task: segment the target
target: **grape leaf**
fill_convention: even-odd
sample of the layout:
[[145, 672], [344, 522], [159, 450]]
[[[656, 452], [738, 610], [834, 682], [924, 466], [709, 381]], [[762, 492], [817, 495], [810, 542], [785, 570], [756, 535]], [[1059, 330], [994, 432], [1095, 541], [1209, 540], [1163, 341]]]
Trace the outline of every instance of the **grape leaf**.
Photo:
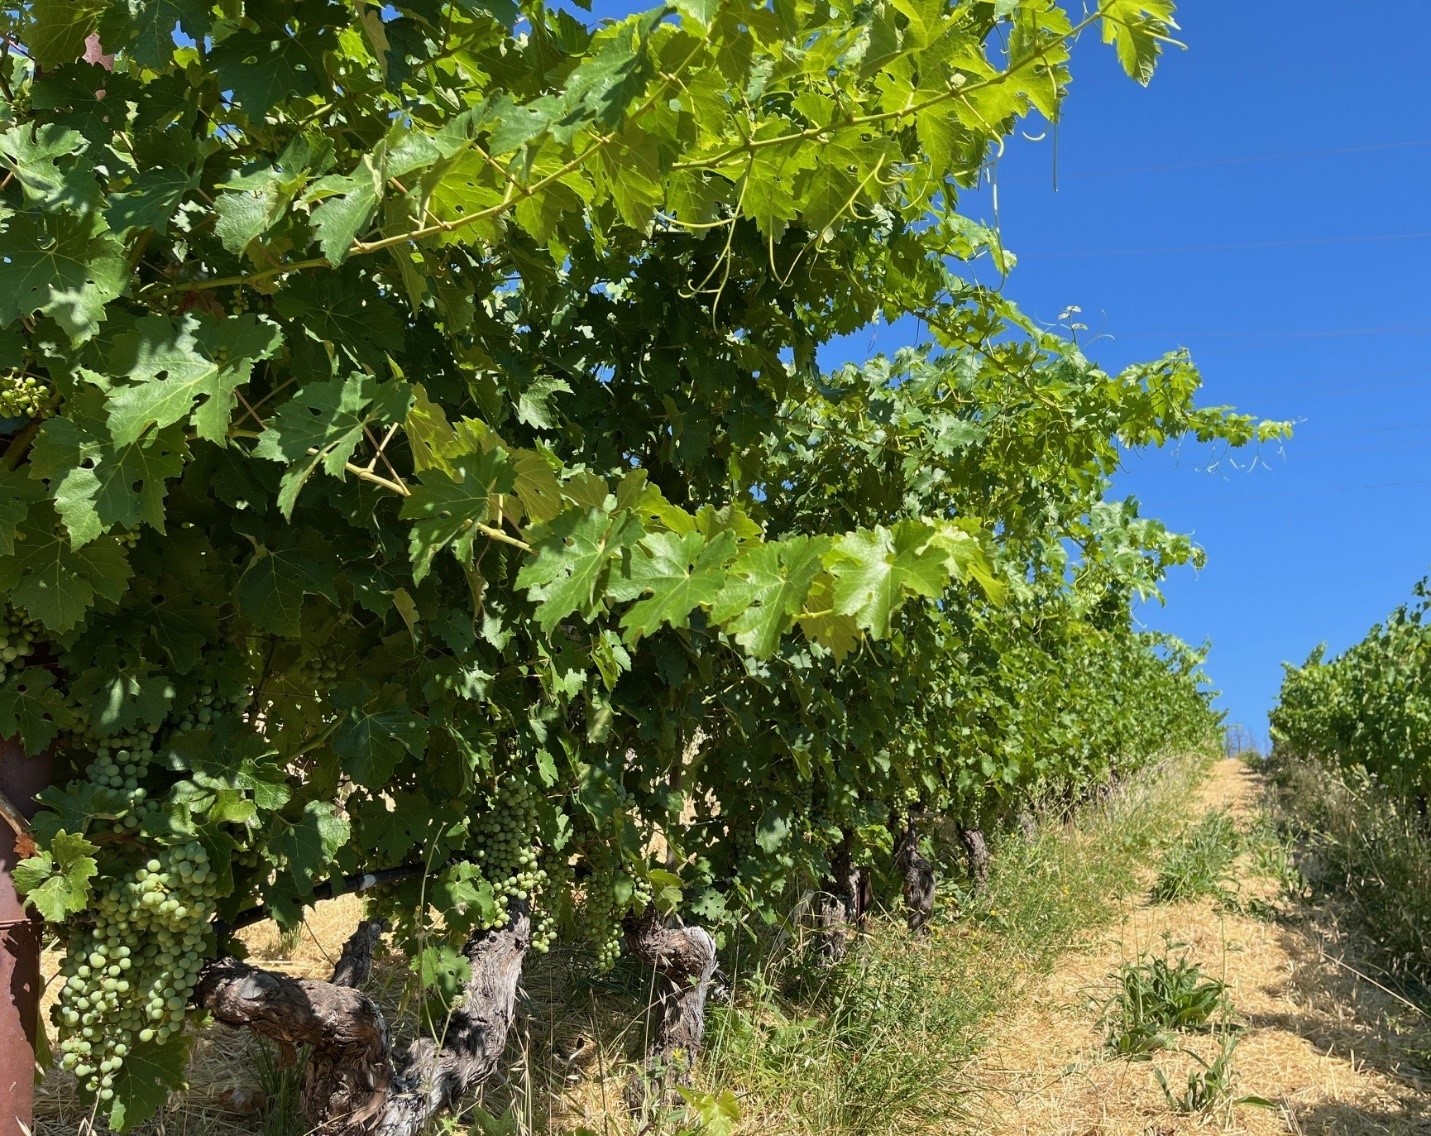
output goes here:
[[218, 195], [215, 204], [215, 231], [225, 249], [236, 254], [243, 254], [252, 243], [281, 220], [293, 197], [293, 191], [275, 171], [262, 171], [224, 184], [230, 191]]
[[47, 211], [85, 213], [97, 207], [101, 200], [99, 184], [87, 162], [63, 161], [85, 151], [87, 141], [79, 132], [54, 124], [43, 124], [33, 128], [15, 127], [0, 135], [0, 166], [11, 171], [30, 202]]
[[22, 467], [11, 470], [0, 470], [0, 556], [8, 557], [14, 554], [16, 533], [29, 511], [30, 505], [44, 496], [44, 486], [26, 476], [26, 470]]
[[37, 311], [50, 315], [77, 343], [93, 338], [105, 316], [104, 306], [123, 292], [130, 272], [120, 242], [106, 230], [100, 217], [77, 214], [43, 215], [27, 212], [10, 214], [0, 235], [0, 325]]
[[430, 571], [435, 558], [443, 549], [450, 549], [460, 563], [470, 563], [475, 539], [486, 539], [473, 527], [493, 518], [493, 495], [511, 493], [514, 487], [513, 475], [504, 450], [495, 449], [451, 459], [452, 477], [436, 468], [428, 470], [403, 504], [400, 517], [413, 522], [409, 539], [409, 551], [415, 580], [421, 582]]
[[113, 537], [104, 537], [80, 549], [73, 549], [51, 507], [33, 508], [16, 530], [17, 540], [15, 555], [0, 559], [0, 591], [9, 591], [9, 599], [54, 632], [64, 632], [77, 624], [98, 597], [116, 603], [122, 598], [132, 572], [122, 547]]
[[76, 407], [70, 415], [46, 421], [31, 453], [31, 476], [48, 479], [57, 512], [67, 528], [73, 547], [81, 547], [118, 525], [134, 531], [144, 522], [162, 533], [165, 529], [166, 480], [180, 476], [188, 454], [182, 428], [175, 426], [151, 434], [139, 442], [115, 447], [100, 412], [101, 395], [93, 390], [78, 401], [94, 403], [88, 415]]
[[50, 68], [73, 62], [85, 54], [86, 40], [95, 30], [104, 7], [102, 0], [34, 0], [23, 9], [25, 17], [18, 37], [39, 67]]
[[833, 580], [828, 572], [821, 572], [812, 583], [806, 599], [806, 607], [797, 618], [802, 629], [809, 638], [830, 649], [838, 661], [842, 661], [860, 644], [861, 632], [853, 616], [834, 611]]
[[19, 738], [27, 754], [39, 754], [48, 747], [58, 732], [57, 718], [64, 712], [64, 698], [54, 689], [55, 679], [49, 671], [40, 667], [28, 667], [16, 673], [12, 669], [0, 686], [0, 738]]
[[[201, 40], [212, 32], [213, 22], [210, 7], [201, 0], [130, 0], [127, 32], [129, 37], [124, 52], [146, 67], [157, 69], [167, 66], [172, 58], [176, 44], [174, 32], [176, 27], [193, 40]], [[105, 36], [107, 45], [116, 43], [114, 36]]]
[[620, 575], [613, 580], [608, 590], [614, 600], [623, 601], [647, 594], [627, 610], [621, 621], [627, 643], [634, 645], [663, 626], [686, 627], [691, 610], [711, 604], [721, 592], [726, 578], [725, 567], [737, 552], [737, 542], [733, 533], [725, 530], [708, 542], [699, 531], [682, 535], [668, 532], [648, 534], [635, 546]]
[[768, 854], [773, 854], [785, 843], [792, 829], [790, 821], [782, 809], [774, 806], [764, 811], [756, 823], [755, 836], [756, 844]]
[[943, 550], [930, 546], [935, 531], [920, 521], [904, 520], [891, 530], [881, 526], [839, 537], [827, 562], [832, 578], [835, 613], [852, 616], [857, 625], [882, 638], [889, 634], [890, 620], [907, 596], [938, 597], [949, 584], [949, 571]]
[[134, 176], [127, 191], [111, 194], [104, 216], [114, 233], [123, 234], [134, 229], [147, 229], [163, 235], [184, 198], [201, 185], [201, 172], [174, 167], [161, 166], [143, 169]]
[[274, 300], [278, 311], [301, 326], [309, 335], [332, 344], [345, 355], [376, 370], [386, 368], [385, 360], [389, 354], [400, 350], [404, 340], [403, 323], [390, 298], [380, 294], [371, 281], [360, 274], [355, 266], [359, 262], [349, 261], [339, 269], [305, 282], [303, 287], [284, 289]]
[[221, 318], [204, 313], [190, 313], [176, 321], [160, 316], [146, 316], [136, 321], [132, 330], [117, 337], [113, 360], [116, 371], [130, 381], [112, 390], [109, 401], [109, 426], [115, 445], [124, 446], [137, 441], [151, 426], [164, 427], [190, 419], [201, 439], [221, 444], [225, 442], [238, 388], [248, 381], [255, 363], [273, 356], [281, 344], [281, 332], [272, 322], [249, 315]]
[[1173, 0], [1109, 0], [1100, 7], [1103, 41], [1114, 45], [1120, 62], [1128, 76], [1145, 85], [1152, 79], [1163, 42], [1171, 42], [1170, 33], [1176, 30]]
[[330, 874], [333, 860], [338, 851], [349, 839], [349, 821], [334, 806], [326, 802], [310, 801], [305, 807], [301, 818], [287, 825], [281, 838], [281, 847], [290, 877], [298, 889], [298, 897], [310, 895], [316, 883]]
[[46, 921], [53, 924], [63, 923], [68, 916], [84, 911], [90, 903], [90, 882], [98, 873], [98, 865], [93, 856], [99, 849], [82, 836], [60, 830], [48, 842], [48, 847], [14, 866], [13, 877], [17, 889]]
[[382, 176], [370, 157], [365, 155], [354, 173], [346, 176], [330, 176], [317, 182], [309, 194], [309, 200], [322, 200], [312, 212], [311, 221], [321, 250], [330, 263], [337, 265], [345, 260], [355, 238], [369, 227], [376, 213], [383, 191]]
[[291, 516], [300, 490], [314, 471], [320, 467], [331, 476], [341, 478], [369, 423], [398, 421], [407, 413], [410, 392], [404, 384], [393, 382], [382, 384], [369, 375], [356, 374], [308, 384], [287, 400], [268, 421], [254, 451], [255, 456], [290, 464], [281, 481], [278, 503], [286, 516]]
[[609, 513], [595, 509], [566, 511], [533, 534], [536, 556], [519, 571], [517, 582], [538, 604], [536, 614], [540, 625], [548, 634], [564, 618], [574, 613], [590, 618], [598, 608], [614, 559], [637, 543], [644, 533], [638, 519], [625, 509]]
[[184, 1088], [192, 1037], [182, 1031], [162, 1041], [141, 1042], [137, 1038], [130, 1042], [130, 1049], [114, 1079], [114, 1097], [109, 1106], [109, 1125], [116, 1132], [126, 1132], [148, 1120], [167, 1104], [171, 1092]]
[[259, 121], [278, 104], [290, 98], [314, 94], [328, 81], [324, 65], [324, 52], [332, 46], [333, 28], [310, 24], [299, 24], [296, 35], [276, 28], [271, 34], [259, 31], [237, 31], [224, 38], [208, 56], [208, 65], [214, 68], [222, 86], [232, 93], [233, 100], [255, 121]]
[[722, 590], [711, 607], [711, 619], [733, 635], [742, 647], [757, 657], [764, 658], [774, 653], [793, 616], [801, 611], [811, 584], [823, 567], [823, 557], [830, 547], [828, 537], [793, 537], [784, 541], [757, 544], [743, 550], [731, 567]]
[[420, 758], [426, 750], [427, 720], [409, 706], [401, 689], [395, 686], [386, 686], [373, 697], [363, 688], [334, 691], [332, 705], [345, 716], [332, 737], [333, 750], [343, 759], [343, 769], [357, 784], [380, 785], [388, 783], [399, 762], [408, 754]]
[[264, 738], [240, 724], [224, 720], [212, 728], [199, 728], [172, 734], [161, 756], [174, 768], [191, 770], [196, 782], [209, 788], [235, 790], [251, 798], [255, 807], [268, 814], [283, 808], [293, 796], [285, 771], [275, 760], [271, 747]]
[[254, 553], [235, 587], [235, 597], [241, 611], [260, 628], [278, 635], [296, 637], [301, 633], [301, 617], [305, 597], [309, 595], [323, 596], [337, 603], [332, 576], [332, 563], [297, 549], [259, 547]]

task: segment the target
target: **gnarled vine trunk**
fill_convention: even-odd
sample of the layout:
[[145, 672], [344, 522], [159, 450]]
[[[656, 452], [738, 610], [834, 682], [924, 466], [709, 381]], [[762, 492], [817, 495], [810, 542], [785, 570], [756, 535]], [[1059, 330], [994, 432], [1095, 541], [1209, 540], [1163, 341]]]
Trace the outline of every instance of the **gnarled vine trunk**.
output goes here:
[[870, 885], [867, 870], [853, 865], [852, 850], [853, 835], [847, 832], [831, 859], [831, 875], [823, 883], [817, 902], [817, 944], [820, 957], [829, 965], [840, 961], [846, 954], [851, 933], [863, 926], [866, 911], [870, 902]]
[[960, 825], [958, 830], [960, 839], [965, 849], [969, 882], [976, 893], [981, 893], [987, 889], [990, 863], [990, 855], [983, 831], [978, 828], [968, 828]]
[[916, 933], [927, 933], [936, 893], [936, 873], [933, 865], [920, 851], [918, 834], [914, 814], [910, 813], [901, 829], [895, 821], [892, 825], [895, 830], [893, 856], [895, 867], [902, 877], [907, 923], [910, 930]]
[[530, 938], [529, 914], [517, 909], [508, 927], [474, 936], [463, 948], [472, 968], [463, 998], [451, 1015], [442, 1039], [417, 1038], [399, 1054], [393, 1054], [386, 1020], [374, 1001], [358, 989], [371, 975], [373, 952], [383, 927], [377, 922], [363, 923], [345, 945], [331, 981], [295, 979], [227, 958], [210, 963], [200, 974], [193, 1001], [226, 1025], [248, 1028], [288, 1050], [305, 1047], [310, 1051], [302, 1091], [302, 1107], [311, 1132], [329, 1136], [416, 1136], [438, 1112], [456, 1107], [462, 1097], [489, 1077], [501, 1059], [514, 1017], [516, 992]]
[[645, 1068], [627, 1084], [627, 1103], [635, 1112], [677, 1103], [673, 1098], [674, 1086], [689, 1083], [690, 1072], [703, 1044], [706, 1000], [716, 967], [716, 949], [713, 937], [699, 926], [667, 927], [652, 906], [641, 913], [627, 916], [623, 923], [624, 937], [635, 958], [656, 970], [658, 986], [654, 1008], [660, 1012], [647, 1054]]

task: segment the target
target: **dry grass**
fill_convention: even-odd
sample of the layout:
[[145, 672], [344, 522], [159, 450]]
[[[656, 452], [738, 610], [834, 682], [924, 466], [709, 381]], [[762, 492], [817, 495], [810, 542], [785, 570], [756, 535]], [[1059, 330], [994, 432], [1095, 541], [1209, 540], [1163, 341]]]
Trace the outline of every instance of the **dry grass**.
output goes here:
[[[1271, 921], [1236, 914], [1207, 899], [1171, 905], [1138, 904], [1088, 949], [1069, 955], [1017, 1013], [1001, 1021], [987, 1050], [970, 1073], [980, 1086], [972, 1128], [998, 1136], [1162, 1136], [1209, 1128], [1231, 1133], [1331, 1136], [1431, 1133], [1431, 1077], [1407, 1061], [1406, 1051], [1427, 1046], [1427, 1018], [1337, 960], [1340, 946], [1305, 910]], [[1148, 1063], [1115, 1059], [1104, 1054], [1097, 1009], [1111, 971], [1151, 950], [1162, 950], [1169, 939], [1227, 985], [1234, 1014], [1243, 1027], [1233, 1057], [1233, 1097], [1264, 1097], [1273, 1107], [1227, 1102], [1206, 1114], [1179, 1116], [1171, 1108]], [[1226, 807], [1236, 816], [1249, 821], [1260, 791], [1255, 776], [1237, 762], [1223, 762], [1203, 790], [1204, 807]], [[1198, 1066], [1186, 1053], [1157, 1054], [1153, 1063], [1177, 1090]], [[1218, 1038], [1193, 1035], [1185, 1047], [1209, 1061], [1220, 1050]], [[1243, 859], [1240, 874], [1249, 891], [1269, 900], [1276, 890], [1268, 881], [1248, 878], [1250, 864]]]

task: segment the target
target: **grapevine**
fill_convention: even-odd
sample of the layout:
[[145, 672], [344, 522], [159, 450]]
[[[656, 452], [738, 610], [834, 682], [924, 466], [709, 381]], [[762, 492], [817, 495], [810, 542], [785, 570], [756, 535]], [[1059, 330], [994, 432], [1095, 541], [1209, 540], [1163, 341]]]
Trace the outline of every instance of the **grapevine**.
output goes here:
[[[715, 941], [746, 920], [782, 920], [849, 849], [884, 857], [889, 815], [916, 807], [960, 824], [1000, 824], [1034, 795], [1076, 800], [1207, 732], [1213, 720], [1194, 654], [1134, 631], [1129, 604], [1201, 552], [1113, 493], [1112, 474], [1128, 451], [1185, 438], [1249, 446], [1286, 428], [1197, 404], [1194, 362], [1180, 352], [1111, 372], [974, 280], [968, 261], [1006, 257], [999, 235], [961, 210], [960, 191], [1028, 115], [1057, 116], [1078, 35], [1096, 25], [1140, 81], [1173, 31], [1167, 4], [948, 3], [915, 22], [903, 6], [677, 5], [585, 27], [546, 5], [395, 4], [373, 15], [338, 3], [219, 6], [180, 0], [157, 35], [150, 6], [11, 5], [0, 123], [0, 417], [19, 411], [0, 452], [0, 738], [56, 761], [34, 828], [39, 848], [15, 875], [66, 951], [59, 1054], [115, 1127], [140, 1124], [185, 1077], [185, 1004], [256, 1030], [226, 996], [248, 973], [225, 929], [260, 910], [290, 929], [342, 880], [381, 879], [366, 895], [423, 987], [472, 1021], [508, 1022], [524, 954], [564, 938], [612, 966], [634, 925], [690, 949], [688, 973], [666, 974], [675, 1000], [701, 989]], [[308, 1126], [347, 1136], [344, 1107], [431, 1121], [499, 1064], [469, 1032], [398, 1055], [372, 1022], [373, 1064], [354, 1079], [388, 1088], [357, 1103], [338, 1085], [307, 1085]], [[830, 371], [823, 348], [879, 321], [908, 317], [936, 330], [930, 346]], [[448, 1099], [398, 1100], [440, 1057]]]
[[1295, 759], [1326, 759], [1348, 768], [1366, 770], [1379, 785], [1420, 813], [1431, 790], [1431, 605], [1431, 582], [1417, 583], [1414, 600], [1392, 612], [1385, 622], [1370, 629], [1363, 639], [1338, 656], [1329, 659], [1321, 646], [1300, 667], [1288, 666], [1277, 705], [1271, 716], [1272, 737], [1278, 754]]

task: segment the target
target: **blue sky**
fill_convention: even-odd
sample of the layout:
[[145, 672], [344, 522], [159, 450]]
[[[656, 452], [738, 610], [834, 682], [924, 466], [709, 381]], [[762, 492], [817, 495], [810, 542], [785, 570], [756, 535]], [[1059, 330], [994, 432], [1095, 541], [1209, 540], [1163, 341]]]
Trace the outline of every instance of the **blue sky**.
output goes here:
[[[1088, 353], [1110, 368], [1187, 346], [1205, 374], [1206, 401], [1298, 423], [1295, 437], [1283, 446], [1229, 458], [1191, 446], [1131, 458], [1117, 484], [1172, 527], [1193, 534], [1210, 558], [1202, 573], [1184, 569], [1166, 585], [1166, 606], [1146, 605], [1137, 613], [1145, 625], [1213, 646], [1208, 668], [1229, 718], [1263, 739], [1285, 660], [1300, 662], [1320, 641], [1342, 650], [1409, 596], [1412, 584], [1431, 569], [1431, 219], [1425, 206], [1431, 184], [1430, 3], [1384, 5], [1374, 13], [1333, 0], [1264, 4], [1187, 0], [1177, 12], [1187, 51], [1170, 51], [1147, 90], [1124, 78], [1111, 50], [1091, 35], [1076, 47], [1073, 86], [1057, 136], [1057, 189], [1053, 133], [1035, 120], [998, 163], [1000, 228], [1021, 262], [1005, 289], [1031, 316], [1053, 322], [1067, 305], [1081, 306]], [[910, 341], [914, 330], [902, 324], [851, 338], [854, 350], [889, 352]], [[992, 194], [969, 196], [964, 211], [992, 222]], [[595, 15], [634, 10], [638, 4], [598, 3]]]
[[1293, 440], [1239, 467], [1194, 448], [1132, 458], [1118, 484], [1173, 527], [1192, 532], [1209, 553], [1206, 570], [1179, 573], [1166, 587], [1167, 605], [1139, 611], [1146, 624], [1213, 647], [1208, 667], [1231, 720], [1263, 735], [1285, 660], [1300, 661], [1319, 641], [1341, 650], [1408, 596], [1413, 582], [1431, 570], [1431, 237], [1431, 119], [1425, 44], [1431, 40], [1431, 4], [1392, 4], [1374, 26], [1352, 27], [1345, 3], [1242, 4], [1225, 1], [1181, 4], [1178, 17], [1188, 50], [1171, 52], [1146, 91], [1124, 80], [1103, 45], [1086, 41], [1077, 53], [1074, 85], [1058, 135], [1059, 188], [1052, 185], [1052, 140], [1015, 145], [1000, 164], [1000, 221], [1007, 244], [1024, 255], [1007, 288], [1031, 314], [1051, 320], [1068, 304], [1081, 305], [1092, 355], [1112, 366], [1186, 345], [1204, 372], [1207, 401], [1298, 422]]
[[[1179, 6], [1185, 51], [1171, 51], [1146, 91], [1123, 77], [1110, 50], [1090, 36], [1075, 52], [1074, 84], [1057, 137], [1057, 189], [1053, 135], [1013, 143], [998, 164], [1000, 229], [1021, 262], [1005, 289], [1029, 314], [1052, 323], [1067, 305], [1081, 306], [1088, 353], [1111, 369], [1185, 345], [1203, 370], [1206, 401], [1298, 423], [1292, 441], [1256, 454], [1220, 455], [1194, 445], [1130, 458], [1117, 486], [1175, 529], [1192, 533], [1209, 555], [1204, 571], [1182, 570], [1167, 583], [1165, 606], [1145, 605], [1137, 615], [1145, 625], [1213, 646], [1208, 669], [1230, 719], [1263, 739], [1285, 660], [1299, 662], [1321, 641], [1342, 650], [1409, 596], [1412, 583], [1431, 570], [1431, 253], [1431, 112], [1425, 44], [1431, 41], [1431, 5], [1394, 4], [1373, 27], [1351, 27], [1348, 6], [1326, 0], [1261, 5], [1206, 1]], [[888, 352], [910, 337], [903, 326], [876, 334], [873, 348]], [[965, 211], [992, 222], [992, 194], [966, 198]]]

